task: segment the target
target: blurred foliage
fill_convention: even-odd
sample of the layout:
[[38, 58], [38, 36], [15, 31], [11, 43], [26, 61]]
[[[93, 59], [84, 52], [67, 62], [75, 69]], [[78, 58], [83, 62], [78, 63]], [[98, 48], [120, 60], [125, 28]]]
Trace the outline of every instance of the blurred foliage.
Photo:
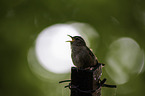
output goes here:
[[[130, 37], [138, 42], [142, 49], [145, 49], [144, 39], [145, 33], [145, 0], [0, 0], [0, 43], [1, 41], [0, 54], [1, 60], [0, 67], [0, 96], [59, 96], [57, 95], [67, 96], [61, 94], [69, 91], [61, 88], [64, 86], [58, 85], [58, 80], [53, 81], [40, 79], [31, 71], [28, 65], [27, 58], [29, 48], [32, 46], [36, 38], [40, 31], [44, 29], [45, 27], [50, 26], [57, 23], [64, 23], [70, 21], [74, 21], [88, 23], [96, 29], [100, 35], [101, 39], [98, 47], [95, 51], [98, 57], [101, 62], [105, 62], [105, 56], [109, 46], [111, 42], [115, 40], [120, 37]], [[126, 84], [118, 86], [123, 91], [127, 89], [129, 91], [124, 94], [120, 92], [115, 93], [107, 90], [113, 90], [111, 89], [107, 89], [103, 88], [103, 92], [106, 91], [109, 93], [103, 93], [104, 96], [108, 96], [107, 94], [114, 94], [118, 96], [144, 96], [145, 82], [145, 73], [143, 72], [137, 76], [134, 80], [130, 80], [130, 82]], [[108, 82], [112, 83], [110, 79], [105, 70], [103, 70], [103, 75], [108, 78]], [[68, 78], [70, 76], [66, 76], [64, 79]], [[129, 90], [130, 88], [134, 88], [134, 90]]]

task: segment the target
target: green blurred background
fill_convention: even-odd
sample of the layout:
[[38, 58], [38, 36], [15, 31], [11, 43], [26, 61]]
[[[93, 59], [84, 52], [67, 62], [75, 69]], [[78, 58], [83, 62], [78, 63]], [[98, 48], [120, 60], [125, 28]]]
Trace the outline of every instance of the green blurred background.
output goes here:
[[[1, 44], [0, 49], [0, 55], [1, 59], [0, 68], [0, 96], [69, 96], [69, 89], [65, 89], [62, 87], [66, 84], [58, 84], [58, 81], [70, 78], [70, 73], [58, 75], [59, 74], [50, 73], [54, 76], [55, 80], [49, 79], [45, 79], [39, 76], [32, 71], [28, 63], [27, 57], [29, 49], [32, 47], [39, 33], [45, 28], [54, 24], [61, 23], [65, 23], [71, 21], [86, 23], [92, 26], [98, 32], [100, 36], [99, 46], [97, 49], [93, 49], [100, 61], [106, 63], [105, 57], [109, 49], [109, 45], [115, 40], [122, 37], [130, 37], [138, 43], [143, 51], [145, 48], [144, 40], [145, 32], [145, 0], [0, 0], [0, 40]], [[145, 82], [145, 71], [143, 71], [139, 74], [138, 74], [127, 82], [123, 84], [118, 85], [118, 89], [102, 88], [102, 92], [103, 96], [144, 96]], [[103, 74], [102, 78], [105, 77], [108, 79], [108, 84], [114, 84], [113, 80], [108, 76], [107, 72], [103, 68]], [[46, 69], [43, 73], [47, 74]]]

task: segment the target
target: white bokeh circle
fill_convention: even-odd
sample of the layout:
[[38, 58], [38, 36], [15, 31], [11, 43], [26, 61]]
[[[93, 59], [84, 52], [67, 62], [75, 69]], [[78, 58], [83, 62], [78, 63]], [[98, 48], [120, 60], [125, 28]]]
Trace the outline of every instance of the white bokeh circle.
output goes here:
[[88, 47], [90, 42], [87, 40], [91, 37], [92, 38], [96, 38], [98, 37], [98, 33], [92, 27], [87, 24], [83, 23], [70, 23], [68, 24], [56, 24], [49, 27], [43, 30], [38, 36], [36, 40], [35, 47], [36, 56], [40, 64], [46, 69], [51, 72], [56, 73], [66, 73], [70, 72], [72, 66], [74, 66], [71, 59], [71, 50], [70, 43], [65, 41], [71, 40], [72, 39], [68, 36], [66, 35], [77, 36], [81, 36], [86, 40]]
[[67, 34], [74, 36], [75, 35], [80, 35], [74, 28], [68, 25], [64, 24], [56, 24], [58, 25], [54, 25], [43, 30], [38, 36], [36, 42], [36, 46], [35, 48], [37, 57], [41, 65], [48, 70], [55, 73], [65, 73], [70, 71], [71, 66], [73, 66], [71, 59], [71, 55], [70, 44], [68, 42], [64, 42], [66, 41], [72, 39], [68, 37]]

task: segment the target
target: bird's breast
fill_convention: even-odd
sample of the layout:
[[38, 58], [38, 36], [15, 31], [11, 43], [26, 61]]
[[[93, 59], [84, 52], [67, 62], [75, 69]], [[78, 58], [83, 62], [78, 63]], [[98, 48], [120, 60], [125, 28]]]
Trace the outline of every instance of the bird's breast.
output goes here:
[[94, 63], [93, 59], [90, 55], [86, 47], [84, 46], [80, 46], [78, 47], [76, 46], [72, 48], [72, 60], [74, 64], [75, 65], [79, 68], [82, 67], [83, 68], [91, 66], [92, 63]]

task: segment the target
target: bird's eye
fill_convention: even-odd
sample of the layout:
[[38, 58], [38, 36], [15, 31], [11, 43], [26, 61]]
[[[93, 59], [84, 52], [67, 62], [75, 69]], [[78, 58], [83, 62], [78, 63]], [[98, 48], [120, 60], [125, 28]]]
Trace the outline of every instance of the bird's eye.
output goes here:
[[75, 40], [79, 40], [79, 38], [75, 38]]

